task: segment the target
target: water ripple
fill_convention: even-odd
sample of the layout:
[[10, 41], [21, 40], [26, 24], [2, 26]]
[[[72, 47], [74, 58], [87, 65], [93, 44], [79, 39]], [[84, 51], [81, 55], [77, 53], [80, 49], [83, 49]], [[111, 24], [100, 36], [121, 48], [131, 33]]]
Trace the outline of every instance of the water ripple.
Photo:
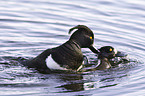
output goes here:
[[[145, 16], [145, 1], [141, 0], [88, 0], [84, 1], [78, 0], [71, 1], [61, 0], [55, 0], [51, 1], [45, 0], [1, 0], [0, 7], [0, 63], [0, 84], [1, 88], [0, 95], [64, 95], [68, 96], [73, 95], [100, 95], [107, 96], [108, 94], [115, 95], [145, 95], [144, 88], [145, 79], [144, 72], [145, 68], [144, 61], [145, 57], [144, 53], [145, 49], [145, 37], [144, 32], [145, 28], [145, 24], [144, 20]], [[125, 52], [128, 56], [129, 62], [119, 64], [118, 66], [107, 70], [90, 72], [82, 74], [43, 74], [39, 73], [35, 70], [26, 68], [20, 65], [15, 58], [20, 57], [27, 58], [31, 58], [36, 56], [46, 49], [55, 47], [65, 42], [69, 39], [68, 30], [79, 24], [87, 25], [94, 32], [95, 36], [95, 41], [94, 46], [97, 48], [108, 45], [115, 47], [117, 50]], [[90, 59], [90, 62], [96, 62], [97, 57], [87, 49], [82, 50], [86, 56]]]

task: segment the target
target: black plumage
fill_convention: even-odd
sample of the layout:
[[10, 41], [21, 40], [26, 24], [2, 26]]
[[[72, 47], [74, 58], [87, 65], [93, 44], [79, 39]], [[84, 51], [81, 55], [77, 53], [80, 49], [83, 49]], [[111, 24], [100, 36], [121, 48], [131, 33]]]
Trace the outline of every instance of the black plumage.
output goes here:
[[60, 66], [69, 70], [76, 70], [82, 65], [83, 59], [83, 54], [81, 50], [81, 48], [89, 48], [92, 52], [97, 53], [99, 52], [93, 47], [94, 37], [94, 35], [92, 31], [86, 26], [82, 25], [78, 25], [70, 29], [69, 32], [70, 34], [74, 29], [78, 29], [71, 35], [70, 39], [63, 44], [57, 47], [50, 49], [48, 49], [42, 52], [41, 54], [34, 58], [30, 60], [26, 60], [23, 64], [24, 65], [31, 68], [35, 68], [40, 71], [43, 72], [49, 72], [52, 70], [48, 68], [46, 64], [46, 58], [51, 55], [54, 61], [60, 65]]

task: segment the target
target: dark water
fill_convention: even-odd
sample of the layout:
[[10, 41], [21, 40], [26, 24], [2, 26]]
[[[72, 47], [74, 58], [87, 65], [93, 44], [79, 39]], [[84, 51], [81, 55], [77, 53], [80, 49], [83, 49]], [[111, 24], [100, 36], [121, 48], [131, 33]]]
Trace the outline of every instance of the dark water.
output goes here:
[[[74, 1], [66, 0], [1, 0], [0, 3], [0, 95], [13, 96], [23, 95], [27, 96], [32, 95], [38, 96], [51, 95], [57, 95], [72, 96], [76, 95], [93, 96], [109, 96], [107, 95], [116, 96], [143, 96], [145, 93], [145, 50], [145, 0], [84, 0], [86, 1], [78, 0], [72, 0]], [[101, 46], [110, 45], [121, 51], [125, 52], [128, 56], [130, 62], [126, 63], [123, 62], [118, 66], [107, 70], [90, 72], [82, 74], [43, 74], [39, 73], [34, 70], [28, 69], [19, 64], [14, 58], [20, 57], [29, 58], [34, 57], [41, 53], [44, 49], [55, 47], [63, 43], [69, 39], [68, 30], [79, 24], [87, 25], [87, 26], [92, 29], [95, 35], [95, 42], [94, 46], [99, 49]], [[84, 54], [89, 58], [89, 61], [92, 61], [96, 59], [96, 56], [87, 49], [83, 49]]]

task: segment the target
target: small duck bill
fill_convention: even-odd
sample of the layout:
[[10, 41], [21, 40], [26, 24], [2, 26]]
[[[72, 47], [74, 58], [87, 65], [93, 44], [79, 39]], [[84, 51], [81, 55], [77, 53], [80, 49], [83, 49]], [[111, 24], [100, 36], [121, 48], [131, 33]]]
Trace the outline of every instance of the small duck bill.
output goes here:
[[[92, 71], [99, 70], [103, 70], [108, 69], [112, 67], [111, 62], [110, 64], [109, 59], [111, 59], [117, 57], [126, 57], [127, 55], [122, 52], [118, 51], [114, 48], [111, 46], [104, 46], [99, 49], [98, 50], [98, 55], [97, 54], [98, 57], [98, 63], [95, 68], [87, 69], [82, 70], [84, 69], [80, 70], [83, 72]], [[90, 48], [92, 51], [93, 53], [93, 50], [95, 54], [96, 53], [97, 53], [96, 51], [95, 53], [95, 51], [94, 47], [90, 47]]]
[[115, 57], [126, 57], [128, 55], [122, 52], [118, 51], [117, 50], [117, 54], [115, 54]]

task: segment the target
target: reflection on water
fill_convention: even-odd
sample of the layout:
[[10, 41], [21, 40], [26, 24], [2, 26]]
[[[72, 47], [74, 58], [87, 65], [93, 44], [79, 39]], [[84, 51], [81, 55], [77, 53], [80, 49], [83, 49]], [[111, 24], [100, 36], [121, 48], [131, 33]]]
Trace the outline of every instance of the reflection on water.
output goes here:
[[0, 86], [6, 88], [27, 88], [27, 91], [33, 92], [34, 91], [30, 91], [29, 88], [42, 88], [45, 90], [41, 90], [40, 93], [41, 95], [41, 92], [46, 92], [59, 93], [57, 94], [61, 93], [78, 92], [90, 90], [98, 90], [96, 89], [111, 87], [119, 85], [121, 81], [127, 80], [128, 76], [128, 72], [132, 70], [135, 66], [129, 65], [124, 63], [124, 65], [117, 67], [100, 71], [100, 70], [93, 71], [81, 73], [62, 73], [46, 74], [42, 74], [32, 69], [28, 69], [20, 64], [18, 62], [16, 57], [3, 57], [0, 63], [1, 63], [1, 75], [0, 77], [1, 81]]
[[[144, 53], [145, 49], [145, 34], [144, 36], [145, 24], [144, 20], [145, 18], [145, 1], [141, 0], [98, 0], [88, 0], [84, 1], [76, 0], [72, 1], [60, 0], [61, 1], [55, 0], [51, 1], [45, 0], [1, 0], [0, 7], [0, 74], [0, 95], [38, 95], [36, 96], [43, 95], [80, 95], [89, 96], [93, 95], [106, 96], [109, 94], [114, 95], [144, 95], [145, 93], [144, 88], [145, 90], [145, 75], [144, 77], [145, 68], [144, 64], [145, 57]], [[27, 59], [34, 57], [41, 53], [44, 49], [55, 47], [65, 42], [69, 39], [68, 30], [72, 27], [77, 25], [82, 24], [88, 26], [94, 32], [95, 36], [95, 41], [94, 45], [97, 49], [103, 46], [112, 46], [128, 55], [127, 60], [118, 58], [115, 58], [113, 62], [118, 63], [113, 68], [105, 70], [100, 71], [98, 70], [89, 72], [85, 72], [81, 74], [69, 73], [42, 74], [33, 69], [29, 69], [23, 66], [17, 62], [17, 58], [20, 57]], [[82, 49], [83, 53], [88, 57], [90, 65], [89, 67], [94, 66], [93, 64], [97, 64], [97, 57], [87, 49]]]

